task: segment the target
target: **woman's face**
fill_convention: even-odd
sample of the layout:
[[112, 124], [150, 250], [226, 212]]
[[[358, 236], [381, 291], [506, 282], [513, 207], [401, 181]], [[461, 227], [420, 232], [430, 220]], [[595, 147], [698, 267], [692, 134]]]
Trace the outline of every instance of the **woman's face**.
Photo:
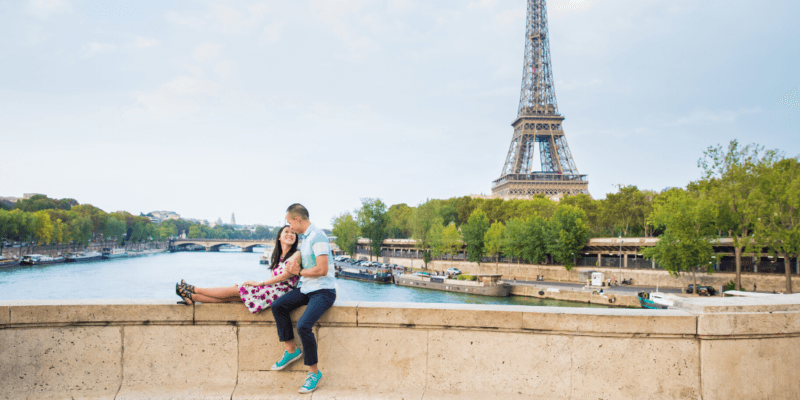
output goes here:
[[296, 236], [288, 226], [281, 231], [281, 235], [280, 240], [282, 244], [283, 245], [287, 247], [287, 248], [292, 246], [291, 245], [295, 243], [296, 239]]

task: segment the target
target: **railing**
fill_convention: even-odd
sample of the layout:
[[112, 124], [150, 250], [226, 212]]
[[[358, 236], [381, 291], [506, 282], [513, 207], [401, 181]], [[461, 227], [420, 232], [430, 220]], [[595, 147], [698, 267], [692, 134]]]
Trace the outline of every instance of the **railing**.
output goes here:
[[519, 182], [520, 181], [543, 182], [588, 182], [588, 175], [570, 174], [547, 173], [543, 172], [537, 172], [539, 173], [523, 174], [511, 174], [505, 175], [497, 180], [493, 181], [493, 187], [495, 187], [506, 182], [511, 181]]

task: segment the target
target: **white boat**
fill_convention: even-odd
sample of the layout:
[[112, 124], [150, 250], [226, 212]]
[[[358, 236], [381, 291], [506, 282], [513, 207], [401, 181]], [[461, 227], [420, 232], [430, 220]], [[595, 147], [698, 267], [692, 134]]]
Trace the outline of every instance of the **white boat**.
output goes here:
[[87, 261], [98, 260], [102, 258], [102, 254], [100, 252], [92, 251], [86, 252], [71, 253], [66, 256], [66, 262], [72, 262]]
[[667, 309], [674, 306], [674, 302], [677, 298], [677, 296], [656, 291], [650, 293], [644, 292], [640, 292], [637, 294], [642, 308], [655, 309]]
[[53, 257], [37, 254], [32, 254], [24, 256], [20, 262], [21, 265], [42, 265], [60, 263], [65, 261], [65, 257], [61, 256], [57, 257]]
[[115, 248], [114, 249], [108, 248], [103, 248], [102, 251], [102, 258], [105, 259], [113, 258], [124, 257], [128, 255], [125, 249]]

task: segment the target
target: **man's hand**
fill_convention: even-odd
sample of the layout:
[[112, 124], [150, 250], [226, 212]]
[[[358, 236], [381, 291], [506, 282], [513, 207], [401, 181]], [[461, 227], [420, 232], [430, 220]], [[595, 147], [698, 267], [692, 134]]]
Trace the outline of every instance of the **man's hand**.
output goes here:
[[295, 275], [299, 276], [301, 268], [297, 258], [293, 256], [293, 257], [286, 261], [285, 266], [286, 264], [286, 271], [293, 275]]
[[260, 286], [261, 282], [251, 281], [250, 280], [245, 282], [241, 285], [246, 286]]

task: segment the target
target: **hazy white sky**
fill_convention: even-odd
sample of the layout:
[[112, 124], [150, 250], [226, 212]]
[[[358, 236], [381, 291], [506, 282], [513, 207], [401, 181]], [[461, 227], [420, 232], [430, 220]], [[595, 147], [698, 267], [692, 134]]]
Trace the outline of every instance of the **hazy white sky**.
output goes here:
[[[173, 210], [186, 217], [228, 221], [233, 211], [239, 223], [279, 224], [289, 203], [305, 203], [318, 226], [329, 227], [332, 215], [359, 207], [361, 197], [378, 197], [391, 204], [491, 192], [491, 181], [498, 178], [509, 146], [518, 104], [524, 46], [525, 0], [433, 1], [412, 0], [246, 1], [0, 0], [0, 196], [20, 196], [28, 191], [73, 198], [109, 211]], [[659, 190], [671, 186], [683, 186], [700, 175], [695, 163], [706, 147], [734, 139], [781, 149], [792, 157], [800, 153], [800, 111], [781, 99], [800, 84], [800, 1], [593, 0], [571, 1], [549, 1], [550, 38], [557, 98], [569, 144], [579, 171], [589, 176], [591, 195], [601, 199], [619, 183]]]

